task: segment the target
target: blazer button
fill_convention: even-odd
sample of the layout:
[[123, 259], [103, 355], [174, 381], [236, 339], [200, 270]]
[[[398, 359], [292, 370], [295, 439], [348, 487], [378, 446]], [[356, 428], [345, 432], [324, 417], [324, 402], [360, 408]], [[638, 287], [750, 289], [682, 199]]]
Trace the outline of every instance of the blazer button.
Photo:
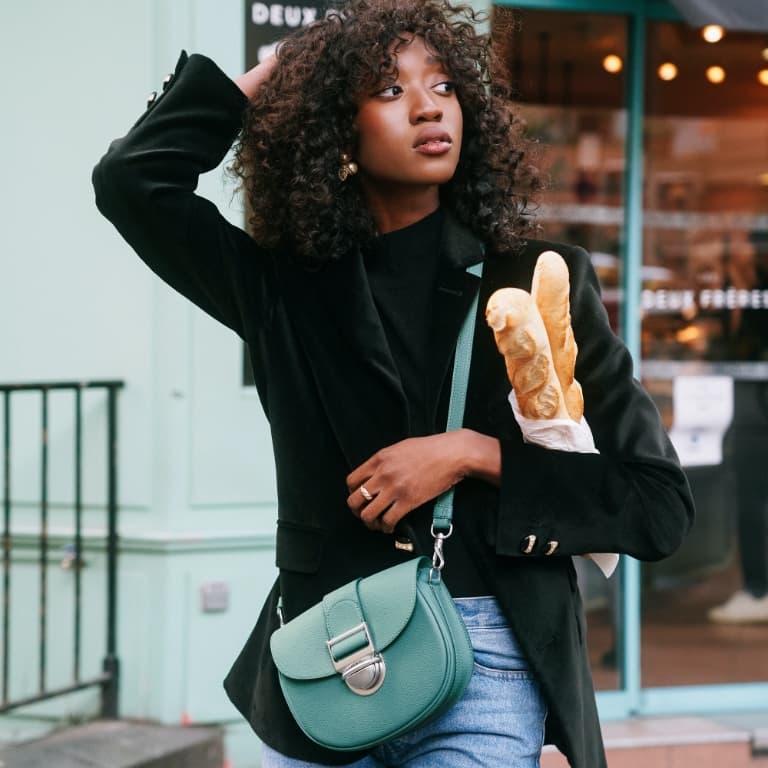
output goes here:
[[156, 91], [152, 91], [149, 95], [147, 99], [147, 108], [149, 108], [154, 104], [157, 99], [158, 95]]
[[549, 556], [555, 553], [559, 546], [559, 541], [553, 540], [546, 543], [545, 555]]
[[523, 538], [520, 544], [520, 551], [525, 555], [532, 554], [536, 545], [537, 539], [535, 535], [531, 534]]
[[165, 92], [174, 78], [174, 74], [172, 73], [168, 73], [162, 82], [162, 90]]

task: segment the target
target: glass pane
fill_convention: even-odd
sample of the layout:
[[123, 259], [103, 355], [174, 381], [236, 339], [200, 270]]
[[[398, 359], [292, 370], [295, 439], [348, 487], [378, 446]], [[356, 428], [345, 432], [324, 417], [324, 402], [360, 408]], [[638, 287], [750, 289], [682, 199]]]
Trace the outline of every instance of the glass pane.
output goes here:
[[[493, 37], [505, 63], [530, 134], [541, 142], [541, 154], [536, 159], [547, 183], [537, 214], [542, 239], [578, 244], [588, 249], [602, 284], [604, 300], [615, 331], [619, 331], [619, 292], [623, 211], [624, 148], [626, 132], [623, 65], [626, 59], [626, 23], [622, 16], [521, 9], [498, 6], [493, 9]], [[617, 574], [607, 581], [592, 563], [577, 558], [576, 567], [587, 612], [590, 652], [596, 686], [603, 689], [619, 687], [616, 650], [619, 636], [620, 578]]]
[[[687, 471], [698, 507], [698, 522], [681, 551], [667, 561], [643, 566], [643, 632], [642, 685], [651, 686], [768, 680], [768, 623], [754, 623], [759, 617], [768, 622], [768, 597], [757, 599], [768, 587], [768, 484], [763, 457], [768, 446], [768, 119], [768, 89], [758, 78], [768, 77], [764, 36], [727, 32], [721, 42], [707, 43], [698, 30], [676, 22], [650, 24], [647, 54], [647, 112], [645, 127], [642, 371], [645, 386], [654, 394]], [[744, 566], [753, 596], [740, 593], [745, 587]]]

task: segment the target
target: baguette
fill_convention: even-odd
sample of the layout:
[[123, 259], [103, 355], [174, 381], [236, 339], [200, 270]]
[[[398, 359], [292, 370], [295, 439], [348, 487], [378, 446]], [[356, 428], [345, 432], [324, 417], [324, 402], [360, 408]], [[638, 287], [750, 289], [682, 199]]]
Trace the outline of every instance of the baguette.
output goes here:
[[572, 329], [570, 311], [570, 285], [567, 265], [559, 254], [552, 250], [541, 253], [537, 261], [533, 276], [531, 295], [543, 319], [552, 352], [555, 372], [565, 399], [565, 405], [571, 419], [578, 422], [582, 418], [584, 406], [583, 396], [580, 384], [574, 379], [575, 365], [578, 349]]
[[554, 368], [548, 335], [541, 315], [531, 295], [524, 290], [513, 288], [505, 288], [496, 291], [490, 298], [486, 307], [486, 321], [493, 331], [498, 350], [504, 357], [508, 379], [514, 389], [520, 411], [525, 418], [534, 419], [569, 418], [560, 384]]

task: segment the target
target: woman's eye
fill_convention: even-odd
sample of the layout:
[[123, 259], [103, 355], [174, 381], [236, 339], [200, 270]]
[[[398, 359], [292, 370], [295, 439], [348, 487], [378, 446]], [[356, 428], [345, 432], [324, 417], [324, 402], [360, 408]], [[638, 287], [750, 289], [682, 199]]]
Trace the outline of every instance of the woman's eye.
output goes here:
[[391, 85], [379, 91], [377, 95], [387, 98], [391, 98], [400, 95], [403, 91], [402, 87], [398, 85]]
[[434, 90], [439, 93], [448, 94], [454, 93], [456, 89], [455, 84], [451, 81], [444, 81], [434, 86]]

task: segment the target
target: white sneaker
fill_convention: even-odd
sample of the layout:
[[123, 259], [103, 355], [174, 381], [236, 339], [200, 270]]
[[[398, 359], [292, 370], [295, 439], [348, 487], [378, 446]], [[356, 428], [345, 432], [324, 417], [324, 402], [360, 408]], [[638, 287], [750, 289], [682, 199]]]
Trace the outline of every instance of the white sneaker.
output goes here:
[[708, 613], [708, 620], [719, 623], [755, 623], [768, 622], [768, 595], [758, 598], [745, 591], [741, 590], [732, 595], [723, 605], [712, 608]]

